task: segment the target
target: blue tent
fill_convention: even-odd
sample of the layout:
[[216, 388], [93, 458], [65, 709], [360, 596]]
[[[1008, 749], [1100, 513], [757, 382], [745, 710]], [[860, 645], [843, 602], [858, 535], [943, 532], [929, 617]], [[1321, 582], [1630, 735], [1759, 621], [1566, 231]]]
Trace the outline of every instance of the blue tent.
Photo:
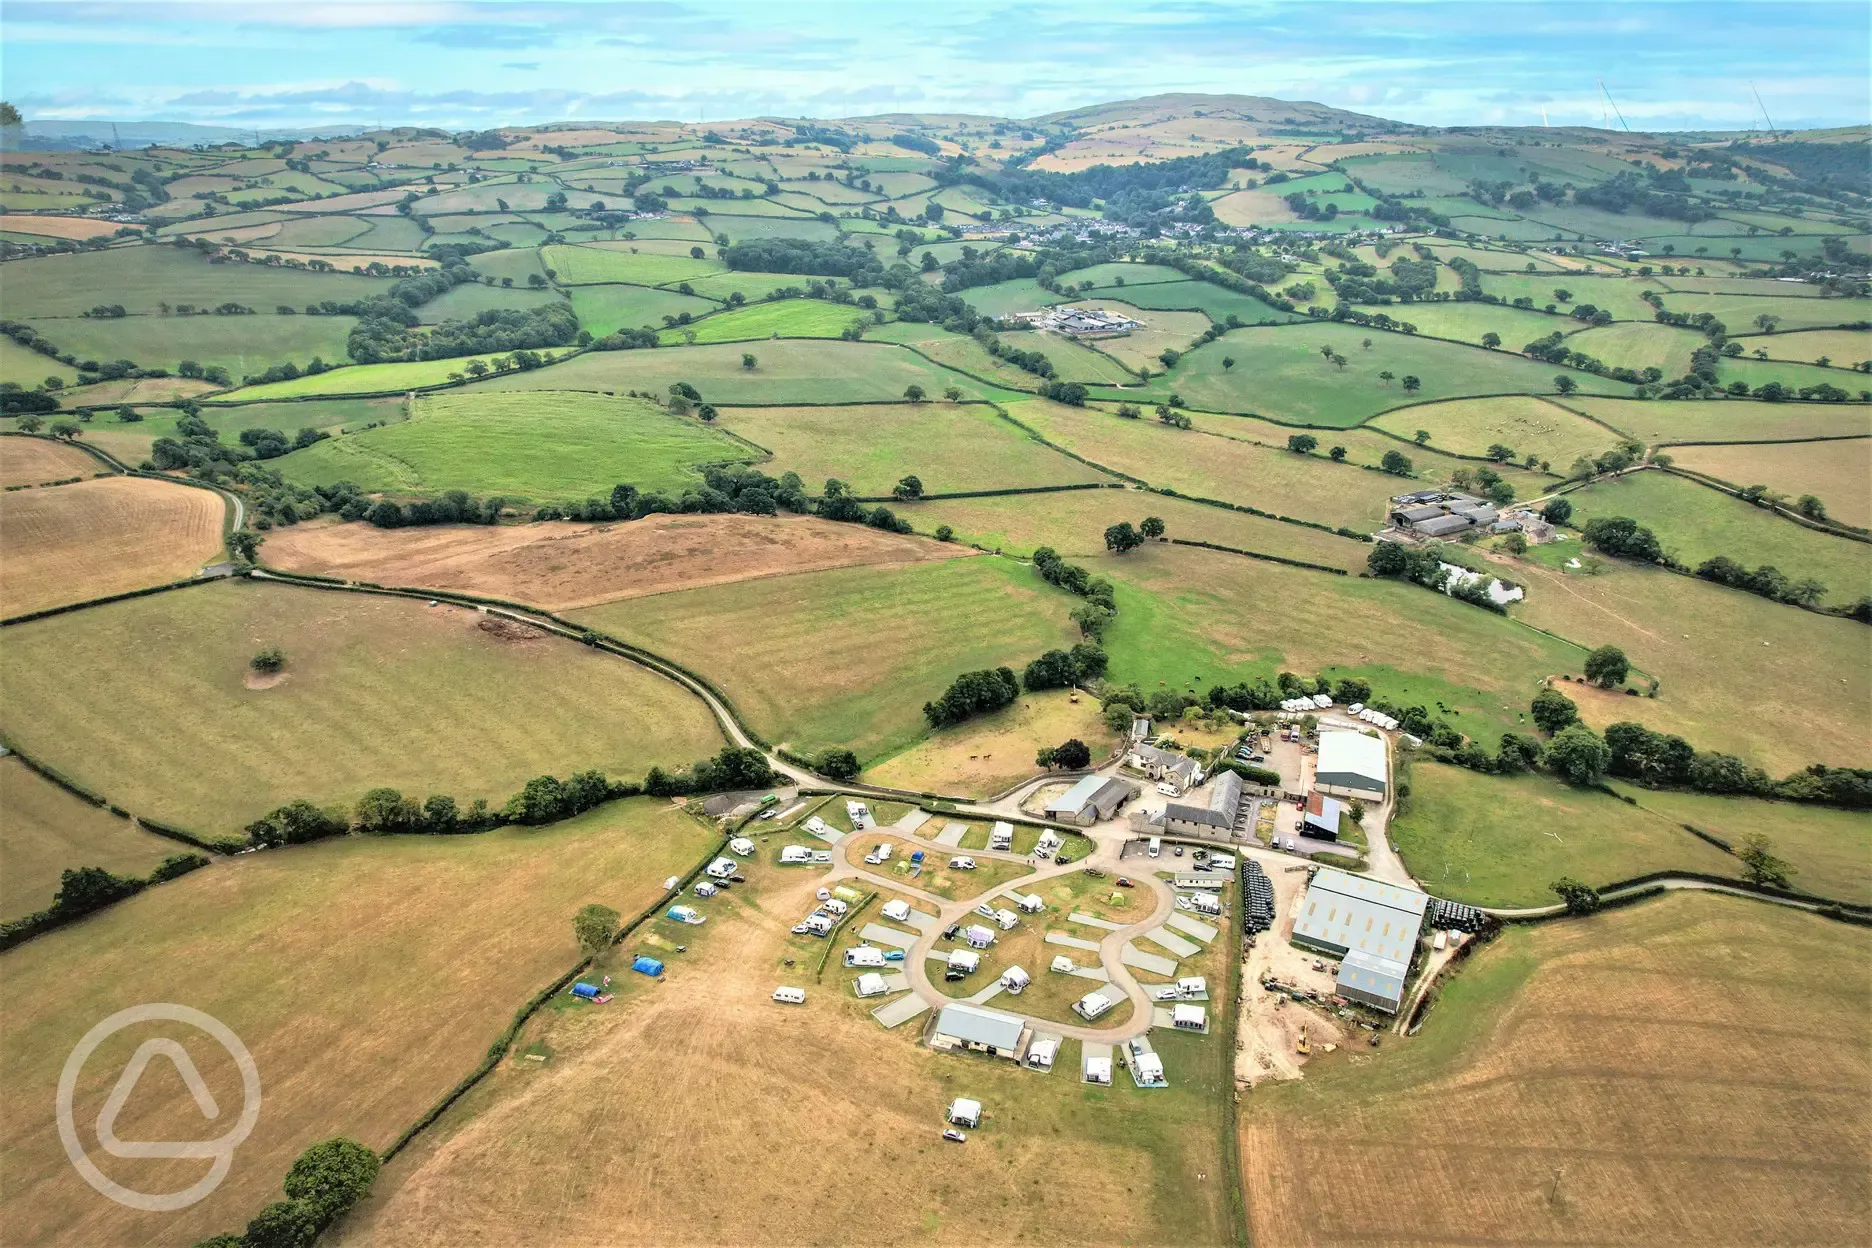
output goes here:
[[587, 999], [593, 999], [600, 995], [600, 990], [597, 986], [580, 981], [572, 986], [571, 993], [576, 997]]
[[917, 850], [912, 853], [911, 858], [912, 863], [921, 863], [925, 858], [925, 853], [921, 850]]
[[656, 959], [643, 955], [639, 955], [633, 959], [631, 970], [651, 976], [659, 976], [663, 971], [663, 964]]

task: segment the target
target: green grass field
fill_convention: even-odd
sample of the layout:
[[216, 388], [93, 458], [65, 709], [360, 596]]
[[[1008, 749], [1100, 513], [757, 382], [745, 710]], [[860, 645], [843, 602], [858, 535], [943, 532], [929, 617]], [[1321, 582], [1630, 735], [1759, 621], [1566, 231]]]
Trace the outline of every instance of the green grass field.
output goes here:
[[1765, 315], [1777, 318], [1779, 330], [1786, 331], [1814, 328], [1830, 328], [1872, 320], [1872, 298], [1838, 298], [1816, 299], [1808, 297], [1742, 296], [1711, 294], [1669, 294], [1664, 297], [1664, 305], [1669, 311], [1687, 313], [1710, 312], [1735, 335], [1756, 332], [1758, 317]]
[[[1382, 309], [1396, 318], [1416, 325], [1421, 334], [1479, 345], [1483, 334], [1493, 332], [1500, 337], [1499, 349], [1508, 353], [1518, 352], [1523, 345], [1556, 332], [1566, 333], [1577, 326], [1579, 322], [1535, 311], [1471, 301], [1414, 304], [1402, 308], [1394, 307]], [[1367, 311], [1381, 310], [1368, 306]]]
[[812, 572], [646, 597], [574, 613], [573, 618], [701, 670], [726, 691], [757, 732], [806, 754], [839, 744], [870, 760], [899, 753], [927, 731], [921, 709], [962, 672], [1005, 664], [1018, 669], [1042, 652], [1078, 639], [1066, 616], [1078, 600], [1047, 585], [1030, 569], [983, 557], [912, 566]]
[[[1581, 274], [1523, 273], [1490, 273], [1481, 278], [1484, 293], [1497, 296], [1506, 302], [1523, 297], [1530, 298], [1537, 309], [1553, 302], [1561, 312], [1569, 312], [1588, 304], [1610, 312], [1616, 320], [1654, 321], [1655, 309], [1639, 297], [1644, 290], [1658, 288], [1653, 279], [1600, 276]], [[1555, 290], [1566, 290], [1572, 299], [1559, 299]]]
[[[369, 423], [393, 423], [405, 419], [405, 401], [398, 398], [316, 400], [286, 403], [262, 403], [203, 407], [202, 419], [228, 444], [237, 443], [241, 432], [253, 428], [274, 428], [291, 435], [305, 428], [328, 430], [358, 429]], [[175, 436], [181, 413], [172, 408], [140, 407], [141, 421], [121, 422], [112, 411], [99, 414], [85, 429], [83, 439], [133, 466], [148, 457], [155, 438]]]
[[965, 376], [939, 367], [896, 345], [834, 340], [784, 340], [756, 345], [757, 369], [745, 370], [740, 358], [749, 348], [742, 344], [705, 345], [688, 348], [586, 353], [557, 366], [501, 376], [469, 388], [469, 393], [533, 390], [601, 390], [620, 393], [635, 388], [661, 394], [675, 381], [688, 381], [712, 404], [817, 404], [900, 400], [909, 384], [920, 384], [928, 395], [939, 395], [950, 385], [960, 386], [966, 397], [981, 397], [983, 387]]
[[487, 364], [493, 359], [505, 357], [477, 356], [435, 360], [346, 366], [315, 375], [305, 375], [293, 380], [261, 384], [238, 389], [229, 396], [242, 401], [263, 401], [334, 395], [383, 395], [442, 385], [465, 374], [466, 367], [476, 358]]
[[1724, 385], [1740, 380], [1754, 389], [1769, 383], [1778, 383], [1791, 392], [1797, 392], [1802, 388], [1829, 384], [1863, 401], [1872, 398], [1872, 376], [1839, 367], [1827, 367], [1809, 363], [1757, 359], [1746, 356], [1723, 359], [1718, 368], [1718, 379]]
[[1062, 297], [1053, 292], [1044, 290], [1032, 279], [1015, 279], [1008, 281], [973, 288], [960, 292], [960, 296], [982, 315], [997, 317], [1009, 317], [1017, 313], [1035, 311], [1062, 301]]
[[78, 798], [30, 770], [15, 757], [0, 759], [0, 920], [11, 920], [46, 908], [53, 902], [63, 871], [88, 866], [102, 867], [120, 875], [145, 876], [169, 854], [186, 851], [189, 847], [144, 830]]
[[725, 268], [718, 260], [629, 252], [627, 243], [601, 246], [592, 245], [552, 245], [541, 249], [543, 261], [547, 267], [555, 271], [559, 284], [570, 285], [619, 282], [646, 285], [673, 284], [723, 272]]
[[534, 309], [566, 298], [560, 292], [548, 289], [491, 286], [479, 283], [465, 283], [421, 305], [416, 311], [424, 324], [438, 324], [447, 320], [468, 319], [486, 310]]
[[267, 314], [282, 303], [298, 306], [330, 300], [346, 302], [386, 293], [391, 282], [349, 274], [322, 274], [254, 264], [212, 263], [197, 253], [172, 247], [150, 245], [38, 258], [9, 263], [7, 274], [7, 314], [10, 319], [75, 317], [97, 305], [123, 304], [131, 314], [157, 314], [162, 303], [211, 307], [233, 300]]
[[1177, 269], [1162, 265], [1117, 262], [1097, 265], [1060, 274], [1058, 280], [1063, 285], [1097, 289], [1180, 281], [1186, 280], [1185, 275]]
[[1707, 342], [1703, 335], [1695, 331], [1652, 322], [1634, 321], [1593, 328], [1569, 334], [1565, 344], [1569, 349], [1594, 356], [1610, 367], [1623, 367], [1642, 372], [1647, 367], [1659, 367], [1666, 379], [1676, 379], [1690, 372], [1692, 353]]
[[1863, 487], [1872, 477], [1872, 438], [1816, 442], [1677, 447], [1671, 454], [1681, 468], [1708, 474], [1737, 486], [1762, 484], [1795, 500], [1809, 493], [1821, 498], [1833, 520], [1862, 528], [1872, 527], [1872, 497]]
[[[1152, 394], [1176, 393], [1196, 409], [1261, 415], [1294, 423], [1328, 427], [1351, 427], [1384, 410], [1417, 401], [1491, 393], [1552, 393], [1554, 375], [1565, 371], [1586, 392], [1625, 393], [1629, 388], [1588, 374], [1557, 369], [1522, 357], [1337, 323], [1237, 330], [1186, 355], [1173, 370], [1150, 383]], [[1349, 361], [1343, 370], [1324, 359], [1322, 348], [1330, 348]], [[1419, 376], [1422, 387], [1413, 395], [1401, 387], [1405, 375]], [[1395, 374], [1389, 383], [1379, 375], [1386, 370]], [[1232, 368], [1223, 368], [1224, 358], [1236, 361]]]
[[1578, 528], [1596, 517], [1627, 516], [1654, 530], [1666, 551], [1693, 568], [1715, 555], [1726, 555], [1750, 568], [1770, 563], [1794, 581], [1813, 576], [1828, 587], [1823, 603], [1847, 604], [1872, 591], [1872, 562], [1866, 545], [1811, 530], [1707, 486], [1661, 472], [1641, 472], [1594, 484], [1568, 495], [1575, 507], [1571, 523]]
[[[1032, 390], [1042, 383], [1039, 377], [993, 356], [972, 336], [953, 333], [933, 324], [917, 322], [893, 322], [870, 331], [867, 340], [905, 344], [915, 352], [939, 365], [1011, 390]], [[1038, 350], [1052, 358], [1059, 353], [1051, 350], [1056, 340], [1031, 341], [1029, 335], [1013, 339], [1025, 349]]]
[[[676, 685], [630, 664], [553, 637], [505, 637], [479, 628], [477, 613], [413, 601], [233, 581], [110, 605], [12, 628], [0, 664], [4, 729], [18, 744], [124, 807], [205, 833], [230, 834], [284, 801], [349, 802], [377, 784], [500, 802], [534, 774], [600, 767], [617, 776], [637, 777], [654, 764], [686, 763], [719, 747], [720, 732], [700, 702]], [[266, 645], [280, 645], [287, 654], [286, 679], [270, 689], [247, 688], [248, 658]]]
[[1752, 335], [1741, 340], [1746, 354], [1752, 357], [1756, 349], [1766, 350], [1772, 359], [1811, 363], [1823, 357], [1829, 358], [1835, 367], [1849, 366], [1872, 359], [1872, 334], [1864, 330], [1823, 329], [1766, 335]]
[[[1493, 742], [1503, 730], [1529, 731], [1526, 709], [1543, 676], [1579, 668], [1584, 651], [1506, 619], [1408, 584], [1295, 569], [1217, 552], [1152, 545], [1125, 556], [1094, 559], [1086, 566], [1116, 583], [1119, 615], [1104, 639], [1114, 679], [1205, 693], [1210, 686], [1273, 676], [1280, 671], [1364, 676], [1378, 693], [1403, 706], [1422, 704], [1437, 715], [1439, 702], [1453, 709], [1448, 721], [1459, 730]], [[1635, 661], [1650, 657], [1631, 648]]]
[[[775, 452], [774, 462], [763, 469], [772, 473], [793, 469], [815, 490], [828, 476], [845, 480], [862, 495], [887, 496], [902, 477], [915, 474], [929, 493], [1043, 486], [1111, 479], [1033, 441], [986, 405], [957, 405], [940, 402], [811, 408], [731, 408], [721, 410], [720, 427]], [[904, 513], [916, 522], [917, 508]]]
[[1134, 305], [1110, 299], [1082, 300], [1073, 306], [1105, 309], [1138, 319], [1145, 327], [1122, 336], [1091, 341], [1087, 345], [1115, 358], [1130, 369], [1148, 368], [1154, 373], [1163, 369], [1160, 353], [1166, 348], [1181, 352], [1188, 350], [1210, 326], [1209, 318], [1201, 312], [1164, 311], [1145, 310]]
[[1150, 309], [1201, 311], [1217, 324], [1223, 324], [1233, 314], [1245, 325], [1271, 325], [1306, 320], [1303, 314], [1288, 313], [1252, 297], [1206, 282], [1192, 280], [1173, 283], [1150, 284], [1135, 288], [1127, 287], [1124, 292], [1125, 301], [1141, 308]]
[[1599, 791], [1569, 786], [1544, 775], [1490, 776], [1426, 760], [1411, 764], [1409, 799], [1389, 830], [1413, 876], [1439, 896], [1480, 905], [1512, 907], [1548, 905], [1557, 900], [1549, 885], [1566, 875], [1597, 885], [1669, 868], [1739, 877], [1739, 861], [1682, 829], [1678, 822], [1624, 803]]
[[[348, 361], [347, 337], [356, 319], [339, 316], [274, 315], [270, 307], [255, 316], [139, 316], [105, 319], [73, 318], [32, 322], [32, 326], [40, 335], [83, 360], [109, 361], [127, 358], [146, 368], [164, 368], [174, 373], [181, 360], [193, 360], [205, 366], [219, 365], [237, 379], [289, 361], [302, 367], [317, 356], [330, 365]], [[63, 370], [72, 381], [71, 370], [50, 360], [54, 372]]]
[[280, 459], [277, 466], [289, 481], [326, 486], [347, 479], [372, 492], [431, 494], [452, 488], [529, 500], [573, 500], [606, 493], [619, 481], [675, 495], [700, 481], [699, 464], [755, 459], [754, 453], [692, 419], [677, 417], [646, 401], [583, 393], [448, 393], [418, 398], [411, 420], [324, 441]]
[[1620, 400], [1573, 396], [1564, 403], [1650, 445], [1690, 442], [1733, 443], [1788, 441], [1809, 438], [1872, 435], [1872, 404], [1846, 404], [1772, 403], [1748, 400], [1657, 401]]
[[1795, 868], [1791, 883], [1795, 889], [1850, 902], [1872, 905], [1872, 817], [1865, 812], [1674, 791], [1648, 790], [1615, 780], [1614, 788], [1635, 798], [1646, 811], [1671, 821], [1689, 824], [1736, 845], [1751, 832], [1768, 836], [1773, 852]]
[[614, 284], [576, 287], [572, 291], [572, 303], [581, 327], [599, 338], [622, 328], [662, 328], [663, 316], [687, 312], [694, 318], [716, 311], [718, 305], [706, 299], [648, 287]]
[[663, 330], [659, 339], [665, 345], [682, 345], [692, 333], [696, 344], [707, 344], [776, 338], [836, 338], [855, 321], [868, 317], [868, 313], [854, 306], [816, 300], [791, 299], [717, 312], [691, 325]]
[[[0, 999], [0, 1044], [8, 1054], [0, 1092], [10, 1103], [51, 1105], [63, 1058], [89, 1026], [117, 1010], [148, 1000], [185, 1002], [210, 1013], [238, 1033], [261, 1073], [264, 1109], [226, 1183], [185, 1213], [140, 1213], [99, 1196], [72, 1170], [48, 1113], [10, 1116], [4, 1137], [9, 1179], [36, 1193], [0, 1209], [0, 1236], [11, 1242], [186, 1242], [243, 1224], [271, 1199], [295, 1156], [313, 1142], [341, 1134], [382, 1150], [476, 1065], [522, 1003], [581, 960], [568, 920], [581, 905], [598, 901], [632, 917], [659, 897], [664, 878], [685, 872], [715, 845], [715, 833], [664, 803], [641, 799], [607, 805], [563, 824], [455, 837], [356, 837], [222, 861], [11, 951]], [[140, 1137], [181, 1138], [201, 1127], [201, 1114], [179, 1079], [143, 1079], [125, 1115]], [[76, 1094], [83, 1114], [94, 1116], [137, 1042], [152, 1034], [144, 1029], [115, 1036], [87, 1065]], [[231, 1063], [178, 1028], [225, 1116], [242, 1095]], [[151, 1191], [174, 1190], [188, 1161], [113, 1160], [113, 1175]]]
[[[1614, 448], [1618, 435], [1546, 399], [1530, 396], [1499, 396], [1425, 404], [1386, 413], [1371, 422], [1372, 426], [1412, 441], [1420, 429], [1431, 433], [1427, 449], [1440, 449], [1464, 456], [1484, 456], [1491, 445], [1503, 444], [1515, 451], [1517, 461], [1532, 453], [1562, 472], [1580, 455], [1594, 456]], [[1406, 453], [1421, 458], [1422, 449], [1406, 449]]]

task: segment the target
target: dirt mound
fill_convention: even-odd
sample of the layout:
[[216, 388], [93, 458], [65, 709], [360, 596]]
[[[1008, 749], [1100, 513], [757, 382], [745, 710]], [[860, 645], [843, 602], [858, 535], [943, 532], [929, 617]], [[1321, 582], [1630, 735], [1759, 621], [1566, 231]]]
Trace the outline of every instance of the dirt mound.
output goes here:
[[504, 616], [483, 615], [476, 624], [479, 630], [502, 641], [515, 642], [527, 642], [545, 639], [547, 635], [544, 630]]

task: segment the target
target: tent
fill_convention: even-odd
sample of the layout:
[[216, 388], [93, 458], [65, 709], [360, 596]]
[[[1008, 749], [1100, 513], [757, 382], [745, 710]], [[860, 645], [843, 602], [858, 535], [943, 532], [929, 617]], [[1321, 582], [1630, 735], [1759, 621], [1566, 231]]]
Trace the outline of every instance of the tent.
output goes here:
[[862, 998], [882, 995], [888, 991], [888, 987], [883, 977], [875, 972], [867, 972], [858, 977], [855, 987], [856, 995]]
[[645, 955], [639, 955], [634, 958], [631, 966], [632, 970], [652, 977], [659, 976], [664, 972], [663, 962]]
[[980, 1123], [982, 1108], [978, 1101], [966, 1098], [957, 1098], [947, 1110], [948, 1121], [954, 1124], [971, 1127], [978, 1127]]
[[600, 990], [598, 986], [580, 981], [574, 984], [571, 989], [571, 995], [585, 999], [594, 999], [600, 995]]

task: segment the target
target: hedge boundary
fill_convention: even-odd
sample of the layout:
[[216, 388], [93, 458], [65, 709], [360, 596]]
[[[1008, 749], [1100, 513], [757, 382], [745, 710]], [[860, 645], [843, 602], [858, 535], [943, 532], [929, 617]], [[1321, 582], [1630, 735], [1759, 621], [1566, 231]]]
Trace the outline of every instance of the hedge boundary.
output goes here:
[[197, 576], [181, 580], [38, 610], [0, 620], [0, 629], [90, 608], [229, 579], [228, 573], [205, 576]]
[[1346, 569], [1199, 540], [1192, 539], [1166, 538], [1166, 542], [1177, 545], [1212, 550], [1304, 569], [1319, 571], [1341, 576], [1351, 575]]

